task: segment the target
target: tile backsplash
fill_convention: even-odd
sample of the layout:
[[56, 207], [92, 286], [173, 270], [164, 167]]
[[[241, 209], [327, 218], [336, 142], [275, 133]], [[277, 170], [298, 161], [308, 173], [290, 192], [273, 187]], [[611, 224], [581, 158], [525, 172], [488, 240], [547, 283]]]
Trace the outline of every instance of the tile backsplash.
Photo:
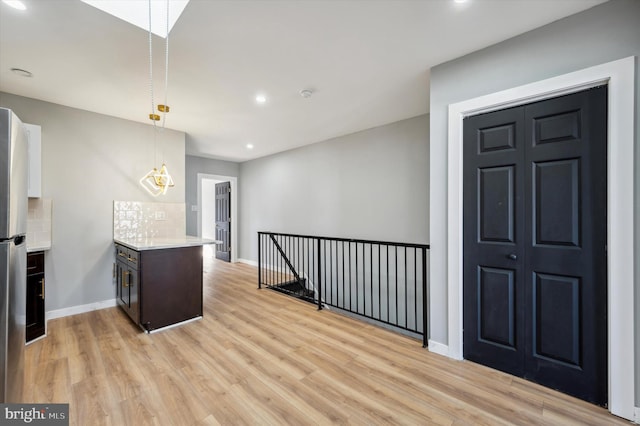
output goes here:
[[150, 238], [166, 238], [183, 237], [186, 233], [185, 203], [162, 203], [127, 201], [114, 201], [113, 218], [113, 233], [115, 239], [131, 239], [138, 240]]
[[52, 200], [43, 198], [28, 198], [28, 205], [27, 228], [27, 248], [37, 247], [35, 248], [51, 247], [52, 235]]

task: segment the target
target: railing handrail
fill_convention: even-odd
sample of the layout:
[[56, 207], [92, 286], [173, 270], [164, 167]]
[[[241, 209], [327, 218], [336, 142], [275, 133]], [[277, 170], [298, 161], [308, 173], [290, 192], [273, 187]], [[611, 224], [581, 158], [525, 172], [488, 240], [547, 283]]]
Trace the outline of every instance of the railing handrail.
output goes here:
[[266, 231], [258, 231], [258, 234], [283, 236], [288, 237], [293, 237], [314, 239], [334, 241], [359, 243], [370, 244], [391, 245], [401, 247], [417, 248], [426, 249], [430, 249], [430, 244], [408, 243], [383, 241], [359, 239], [335, 237], [316, 236], [312, 235], [294, 234]]

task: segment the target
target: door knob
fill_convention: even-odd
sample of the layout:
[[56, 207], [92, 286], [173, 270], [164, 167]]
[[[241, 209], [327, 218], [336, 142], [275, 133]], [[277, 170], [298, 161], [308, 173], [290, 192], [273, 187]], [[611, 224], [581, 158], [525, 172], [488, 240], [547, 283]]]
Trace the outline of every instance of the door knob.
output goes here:
[[517, 255], [513, 253], [507, 255], [507, 258], [511, 260], [517, 260]]

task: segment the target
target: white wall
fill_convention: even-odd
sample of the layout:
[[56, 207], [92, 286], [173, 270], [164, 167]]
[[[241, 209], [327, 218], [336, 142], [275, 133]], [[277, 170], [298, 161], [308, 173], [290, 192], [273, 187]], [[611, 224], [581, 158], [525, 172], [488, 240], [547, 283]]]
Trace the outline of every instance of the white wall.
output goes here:
[[257, 260], [257, 232], [262, 231], [381, 240], [399, 242], [428, 243], [429, 149], [429, 123], [427, 114], [409, 119], [240, 164], [240, 258]]
[[[432, 68], [430, 94], [431, 128], [430, 133], [431, 143], [430, 178], [432, 183], [430, 200], [431, 220], [431, 238], [430, 311], [431, 339], [438, 343], [447, 344], [447, 204], [447, 108], [450, 104], [533, 82], [634, 55], [640, 55], [640, 2], [635, 0], [613, 0], [581, 13], [561, 20], [461, 58]], [[640, 292], [636, 281], [636, 354], [640, 352], [640, 314]], [[640, 233], [638, 229], [640, 210], [636, 207], [636, 257], [639, 253]], [[640, 200], [640, 178], [636, 169], [635, 186], [635, 204]], [[640, 405], [640, 376], [636, 376], [636, 405]], [[636, 74], [636, 106], [640, 95], [640, 85]], [[636, 117], [636, 145], [640, 134], [639, 124]], [[640, 371], [640, 359], [636, 358], [636, 372]], [[640, 150], [636, 150], [636, 165], [640, 157]], [[635, 261], [636, 269], [640, 264], [640, 258]]]
[[42, 196], [53, 199], [52, 248], [46, 255], [46, 310], [50, 311], [103, 301], [115, 298], [115, 288], [112, 282], [113, 244], [113, 200], [185, 202], [185, 134], [167, 129], [158, 140], [158, 152], [164, 151], [164, 158], [176, 184], [164, 197], [152, 198], [139, 184], [138, 180], [154, 166], [154, 147], [152, 126], [0, 92], [0, 106], [13, 109], [23, 122], [42, 125]]

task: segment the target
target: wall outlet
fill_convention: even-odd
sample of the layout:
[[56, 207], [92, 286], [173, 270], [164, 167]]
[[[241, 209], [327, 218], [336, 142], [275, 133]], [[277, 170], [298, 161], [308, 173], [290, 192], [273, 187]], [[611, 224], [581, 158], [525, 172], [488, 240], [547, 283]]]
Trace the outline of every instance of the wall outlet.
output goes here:
[[156, 211], [155, 214], [155, 220], [166, 220], [166, 213], [163, 211]]
[[193, 212], [197, 212], [198, 210], [198, 206], [196, 205], [191, 205], [191, 211]]

